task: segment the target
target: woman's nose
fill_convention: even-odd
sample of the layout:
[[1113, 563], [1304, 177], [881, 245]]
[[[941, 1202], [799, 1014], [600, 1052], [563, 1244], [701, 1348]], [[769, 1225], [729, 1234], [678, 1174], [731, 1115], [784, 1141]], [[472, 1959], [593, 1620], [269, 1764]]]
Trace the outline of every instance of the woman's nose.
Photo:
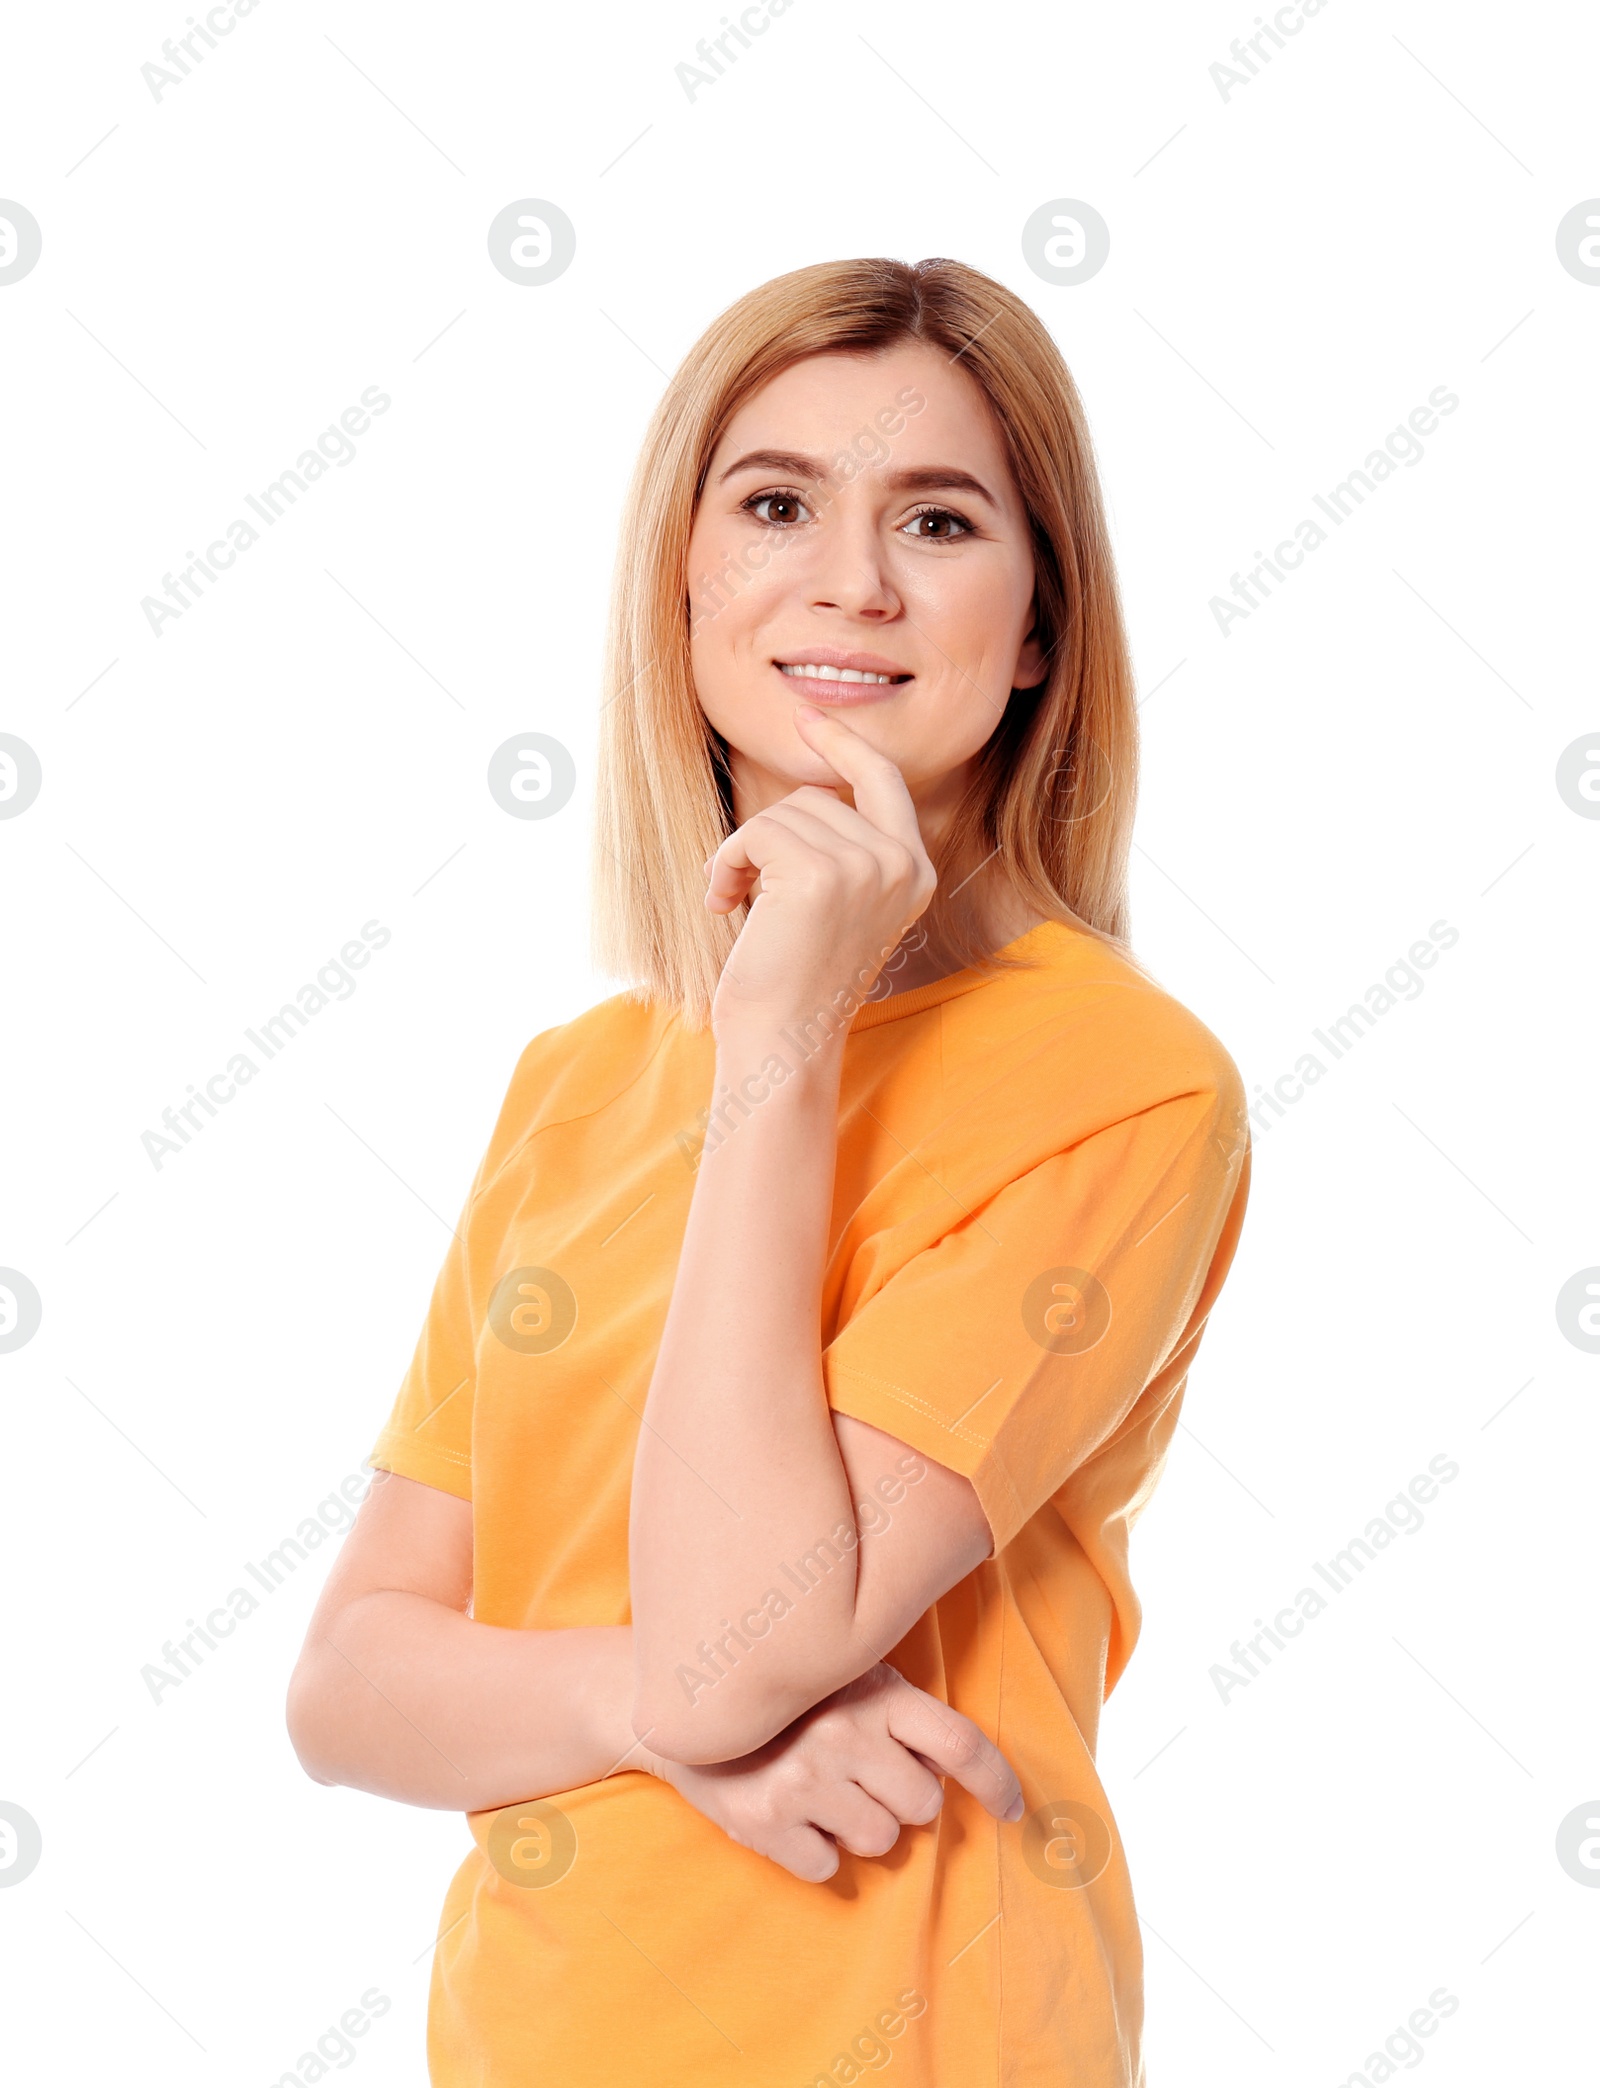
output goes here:
[[882, 619], [898, 612], [900, 604], [877, 531], [866, 518], [835, 516], [823, 525], [816, 566], [808, 577], [812, 607], [836, 609], [845, 614]]

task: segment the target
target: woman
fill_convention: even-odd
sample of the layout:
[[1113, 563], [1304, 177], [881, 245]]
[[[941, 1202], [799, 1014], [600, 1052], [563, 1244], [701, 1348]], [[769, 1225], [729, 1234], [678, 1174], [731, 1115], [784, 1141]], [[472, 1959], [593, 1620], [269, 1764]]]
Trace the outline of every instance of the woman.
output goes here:
[[1141, 1952], [1128, 1875], [1093, 1760], [1100, 1708], [1138, 1633], [1127, 1536], [1160, 1471], [1193, 1354], [1236, 1247], [1249, 1173], [1241, 1084], [1222, 1045], [1136, 966], [1124, 938], [1136, 720], [1110, 554], [1080, 402], [1046, 329], [1011, 292], [958, 263], [864, 260], [800, 269], [741, 299], [693, 348], [647, 432], [619, 563], [600, 787], [602, 958], [634, 988], [532, 1041], [519, 1062], [374, 1465], [380, 1474], [327, 1584], [290, 1691], [291, 1735], [313, 1777], [468, 1814], [475, 1841], [441, 1917], [430, 2017], [431, 2078], [440, 2083], [842, 2085], [892, 2061], [903, 2088], [1140, 2082]]

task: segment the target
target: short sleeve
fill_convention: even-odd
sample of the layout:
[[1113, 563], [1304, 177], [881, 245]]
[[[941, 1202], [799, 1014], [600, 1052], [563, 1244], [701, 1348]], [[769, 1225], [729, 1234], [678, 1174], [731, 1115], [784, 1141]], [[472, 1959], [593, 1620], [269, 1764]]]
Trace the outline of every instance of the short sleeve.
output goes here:
[[882, 1429], [971, 1480], [991, 1527], [996, 1553], [1113, 1438], [1154, 1383], [1181, 1381], [1234, 1253], [1248, 1190], [1248, 1128], [1236, 1075], [1213, 1089], [1173, 1095], [1095, 1131], [1008, 1182], [897, 1269], [854, 1311], [823, 1354], [824, 1379], [831, 1406]]
[[471, 1445], [476, 1343], [472, 1327], [467, 1234], [482, 1185], [481, 1165], [435, 1283], [423, 1327], [391, 1413], [367, 1461], [371, 1465], [471, 1500]]
[[555, 1031], [537, 1036], [520, 1055], [488, 1146], [478, 1166], [436, 1280], [414, 1353], [389, 1416], [367, 1463], [471, 1500], [472, 1494], [472, 1443], [477, 1341], [482, 1302], [474, 1303], [474, 1272], [494, 1267], [497, 1228], [504, 1229], [503, 1201], [495, 1192], [529, 1127], [530, 1091], [537, 1088]]

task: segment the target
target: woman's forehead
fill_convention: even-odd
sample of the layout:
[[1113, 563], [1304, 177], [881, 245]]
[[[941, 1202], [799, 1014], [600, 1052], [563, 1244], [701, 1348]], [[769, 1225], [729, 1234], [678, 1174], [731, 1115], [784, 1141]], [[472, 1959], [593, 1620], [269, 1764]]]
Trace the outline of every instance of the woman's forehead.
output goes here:
[[749, 452], [778, 451], [828, 464], [844, 449], [875, 465], [920, 466], [933, 461], [962, 466], [988, 483], [999, 478], [1009, 487], [1010, 471], [1004, 443], [983, 389], [943, 349], [922, 341], [902, 341], [871, 353], [829, 351], [806, 357], [777, 373], [742, 402], [727, 424], [712, 459], [711, 480], [726, 472], [730, 463]]

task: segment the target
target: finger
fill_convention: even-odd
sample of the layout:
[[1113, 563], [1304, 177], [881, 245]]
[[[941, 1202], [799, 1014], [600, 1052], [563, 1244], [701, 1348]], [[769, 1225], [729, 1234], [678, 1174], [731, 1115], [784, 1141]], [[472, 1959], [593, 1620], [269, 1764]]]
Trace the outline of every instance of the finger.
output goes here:
[[762, 813], [745, 822], [724, 840], [709, 861], [705, 904], [712, 912], [727, 912], [746, 898], [763, 870], [776, 866], [781, 859], [792, 859], [798, 843], [793, 835]]
[[[842, 834], [806, 808], [783, 801], [762, 811], [726, 839], [713, 858], [705, 902], [713, 911], [727, 911], [745, 897], [757, 876], [785, 870], [797, 875], [818, 855], [841, 863], [850, 849], [861, 855], [872, 831], [863, 820], [860, 835]], [[884, 869], [883, 859], [874, 852], [870, 859]], [[882, 835], [878, 835], [878, 848], [885, 847]]]
[[1020, 1818], [1024, 1803], [1020, 1782], [1001, 1752], [971, 1720], [911, 1685], [905, 1683], [886, 1697], [889, 1732], [928, 1761], [939, 1774], [954, 1778], [998, 1820]]
[[886, 1747], [878, 1748], [854, 1770], [855, 1780], [865, 1793], [905, 1825], [926, 1825], [936, 1818], [943, 1806], [943, 1789], [938, 1777], [926, 1760], [894, 1739]]
[[839, 1865], [838, 1849], [829, 1837], [812, 1826], [802, 1825], [780, 1830], [758, 1851], [806, 1882], [825, 1882], [837, 1872]]
[[877, 1858], [887, 1853], [898, 1841], [902, 1821], [854, 1781], [831, 1783], [810, 1805], [812, 1825], [831, 1836], [837, 1845], [862, 1858]]
[[[769, 810], [774, 815], [792, 811], [806, 813], [847, 843], [869, 850], [889, 880], [902, 873], [908, 852], [902, 842], [824, 786], [801, 786]], [[916, 862], [920, 865], [925, 859], [919, 835]]]
[[794, 833], [816, 857], [825, 857], [855, 878], [870, 878], [875, 874], [885, 887], [891, 887], [906, 874], [907, 853], [899, 844], [836, 798], [822, 797], [812, 808], [791, 798], [780, 801], [760, 815]]
[[922, 850], [920, 829], [912, 800], [899, 767], [846, 724], [809, 705], [799, 705], [793, 714], [802, 737], [850, 785], [857, 807], [872, 823], [917, 853]]

